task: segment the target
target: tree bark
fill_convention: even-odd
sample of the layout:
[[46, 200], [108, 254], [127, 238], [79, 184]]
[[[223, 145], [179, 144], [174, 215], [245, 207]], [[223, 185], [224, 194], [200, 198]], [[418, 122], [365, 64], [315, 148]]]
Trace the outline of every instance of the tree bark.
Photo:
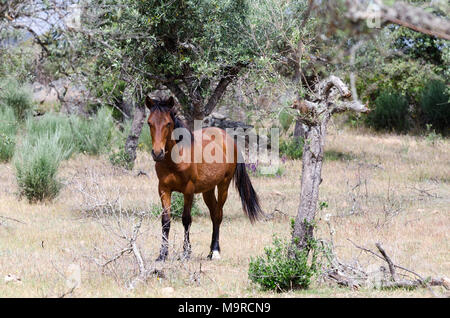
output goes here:
[[305, 141], [302, 159], [302, 177], [300, 199], [300, 203], [293, 231], [293, 242], [298, 249], [304, 249], [309, 250], [309, 242], [313, 237], [314, 223], [319, 195], [319, 186], [322, 182], [321, 175], [324, 153], [324, 145], [326, 133], [326, 127], [328, 120], [324, 120], [321, 124], [309, 127], [305, 134]]
[[293, 108], [298, 110], [298, 125], [302, 125], [305, 129], [304, 136], [305, 140], [302, 159], [302, 175], [300, 199], [300, 203], [292, 235], [292, 244], [296, 249], [309, 251], [310, 247], [310, 240], [313, 239], [314, 222], [319, 196], [319, 187], [322, 181], [321, 176], [324, 154], [324, 149], [328, 123], [331, 117], [335, 113], [351, 110], [357, 112], [368, 112], [367, 107], [357, 100], [347, 101], [341, 101], [338, 99], [347, 99], [352, 96], [350, 91], [346, 85], [337, 76], [331, 76], [316, 85], [315, 100], [311, 101], [302, 100], [294, 102]]
[[294, 137], [297, 138], [301, 138], [305, 139], [306, 135], [306, 133], [305, 129], [301, 120], [297, 120], [295, 125], [294, 132]]
[[146, 114], [146, 109], [144, 103], [137, 103], [135, 106], [130, 134], [127, 138], [125, 145], [125, 150], [128, 155], [129, 162], [134, 162], [136, 158], [136, 151], [138, 144], [139, 137], [140, 137]]

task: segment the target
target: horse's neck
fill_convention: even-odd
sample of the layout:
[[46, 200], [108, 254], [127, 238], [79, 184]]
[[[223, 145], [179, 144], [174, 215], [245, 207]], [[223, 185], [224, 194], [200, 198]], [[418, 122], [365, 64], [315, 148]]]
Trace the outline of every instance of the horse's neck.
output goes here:
[[180, 170], [182, 168], [186, 168], [186, 165], [188, 165], [192, 164], [193, 160], [194, 152], [193, 154], [194, 145], [194, 141], [189, 145], [191, 146], [183, 146], [183, 152], [185, 151], [189, 151], [191, 160], [190, 162], [186, 162], [178, 163], [173, 161], [172, 154], [174, 147], [179, 147], [179, 143], [178, 145], [174, 140], [169, 140], [167, 143], [166, 151], [167, 150], [166, 156], [164, 162], [169, 166], [176, 170]]

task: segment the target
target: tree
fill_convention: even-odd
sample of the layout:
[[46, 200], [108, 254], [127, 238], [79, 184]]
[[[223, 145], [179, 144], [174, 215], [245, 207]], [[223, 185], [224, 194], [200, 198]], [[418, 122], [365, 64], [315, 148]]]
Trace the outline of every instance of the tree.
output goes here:
[[[327, 123], [334, 113], [346, 111], [353, 111], [359, 113], [369, 112], [368, 108], [359, 101], [356, 95], [352, 101], [340, 101], [340, 99], [348, 99], [353, 95], [349, 89], [339, 77], [331, 76], [316, 85], [314, 94], [310, 95], [314, 99], [297, 101], [293, 107], [299, 111], [299, 120], [305, 128], [305, 140], [302, 163], [302, 179], [299, 210], [296, 217], [292, 239], [294, 248], [303, 249], [309, 249], [309, 240], [313, 238], [314, 221], [319, 197], [319, 186], [322, 180], [321, 176]], [[422, 9], [400, 2], [396, 2], [393, 7], [388, 7], [379, 0], [371, 1], [376, 3], [379, 9], [375, 16], [372, 11], [367, 9], [369, 1], [358, 1], [346, 0], [345, 16], [354, 22], [365, 22], [369, 19], [380, 18], [380, 23], [394, 23], [422, 33], [446, 39], [450, 39], [450, 28], [448, 20], [426, 12]], [[350, 25], [350, 31], [359, 36], [371, 32], [366, 28], [360, 28], [360, 24]], [[338, 26], [343, 31], [347, 22], [343, 19], [337, 19], [331, 26], [331, 33]], [[361, 47], [356, 44], [349, 52], [353, 51], [350, 66], [354, 66], [354, 53]], [[342, 1], [328, 1], [336, 8], [335, 12], [341, 9]], [[352, 83], [352, 91], [356, 93], [354, 77]], [[354, 69], [350, 67], [349, 71], [353, 73]]]
[[314, 221], [319, 195], [319, 186], [322, 181], [321, 174], [324, 155], [324, 148], [328, 122], [333, 114], [341, 112], [350, 111], [361, 113], [368, 112], [368, 108], [357, 100], [349, 101], [345, 101], [353, 96], [347, 86], [337, 77], [331, 76], [316, 85], [315, 92], [316, 99], [309, 101], [306, 100], [295, 103], [293, 107], [298, 110], [298, 118], [306, 128], [305, 131], [305, 140], [302, 161], [302, 175], [300, 199], [300, 203], [294, 226], [293, 235], [293, 243], [299, 249], [309, 249], [309, 240], [313, 238]]
[[95, 58], [95, 75], [97, 83], [112, 74], [118, 79], [126, 81], [135, 93], [135, 111], [132, 132], [126, 146], [132, 159], [135, 157], [133, 149], [139, 135], [145, 112], [142, 101], [144, 95], [155, 89], [169, 89], [181, 106], [181, 111], [192, 128], [194, 119], [200, 120], [211, 113], [231, 82], [236, 78], [241, 70], [251, 64], [255, 55], [253, 43], [241, 32], [248, 27], [248, 2], [244, 0], [198, 0], [178, 0], [167, 2], [151, 0], [133, 0], [129, 1], [113, 0], [86, 0], [82, 18], [82, 27], [76, 31], [83, 36], [91, 56]]

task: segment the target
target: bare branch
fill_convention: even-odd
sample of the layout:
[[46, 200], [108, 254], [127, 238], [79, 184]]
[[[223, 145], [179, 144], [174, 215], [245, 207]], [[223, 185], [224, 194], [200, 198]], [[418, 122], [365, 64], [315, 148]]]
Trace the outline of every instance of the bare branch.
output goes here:
[[[418, 8], [401, 1], [396, 1], [393, 6], [388, 6], [379, 0], [370, 1], [347, 0], [346, 2], [348, 10], [346, 14], [352, 21], [364, 21], [380, 19], [380, 22], [387, 23], [392, 23], [403, 26], [412, 30], [447, 40], [450, 40], [450, 21], [446, 18], [437, 16], [427, 12], [420, 8]], [[372, 7], [368, 7], [370, 3]]]

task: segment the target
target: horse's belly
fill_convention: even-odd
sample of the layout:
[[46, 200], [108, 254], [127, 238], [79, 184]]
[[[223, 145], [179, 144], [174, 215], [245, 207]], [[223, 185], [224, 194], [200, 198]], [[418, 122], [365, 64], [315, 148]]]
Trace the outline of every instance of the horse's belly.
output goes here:
[[229, 164], [222, 163], [220, 164], [215, 163], [208, 164], [202, 163], [200, 168], [198, 165], [197, 172], [197, 179], [195, 185], [195, 193], [202, 193], [208, 191], [212, 189], [217, 185], [225, 180], [225, 179], [230, 177], [229, 174], [230, 169]]

